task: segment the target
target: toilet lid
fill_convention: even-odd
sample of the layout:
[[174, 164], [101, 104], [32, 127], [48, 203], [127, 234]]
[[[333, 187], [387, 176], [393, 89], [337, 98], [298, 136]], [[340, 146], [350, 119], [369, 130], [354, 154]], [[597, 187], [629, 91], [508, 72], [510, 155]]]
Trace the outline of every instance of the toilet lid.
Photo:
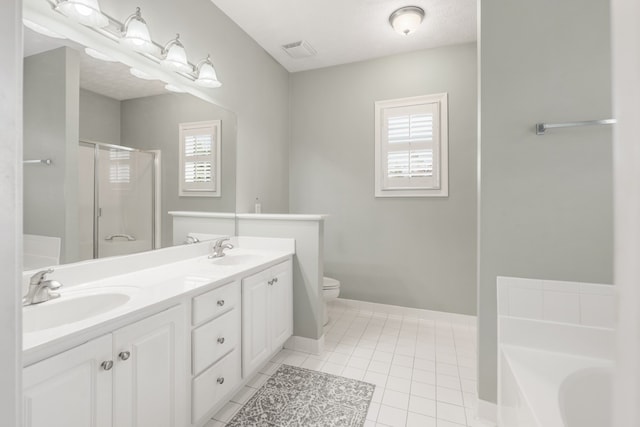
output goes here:
[[328, 277], [324, 277], [323, 280], [323, 289], [333, 289], [338, 288], [340, 287], [340, 283], [338, 280]]

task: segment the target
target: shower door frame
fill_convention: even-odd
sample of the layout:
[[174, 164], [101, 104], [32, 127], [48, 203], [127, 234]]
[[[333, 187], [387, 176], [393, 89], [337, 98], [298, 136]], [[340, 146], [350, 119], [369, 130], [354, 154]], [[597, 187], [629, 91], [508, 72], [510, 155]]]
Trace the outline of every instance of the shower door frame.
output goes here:
[[153, 169], [151, 176], [152, 217], [151, 250], [158, 249], [161, 237], [161, 218], [160, 211], [161, 203], [160, 180], [160, 162], [161, 154], [160, 150], [144, 150], [113, 144], [83, 139], [79, 139], [79, 144], [93, 145], [94, 174], [93, 227], [93, 259], [98, 259], [99, 245], [99, 228], [100, 208], [99, 203], [100, 185], [99, 152], [100, 148], [114, 149], [132, 152], [151, 154], [153, 157], [152, 163]]

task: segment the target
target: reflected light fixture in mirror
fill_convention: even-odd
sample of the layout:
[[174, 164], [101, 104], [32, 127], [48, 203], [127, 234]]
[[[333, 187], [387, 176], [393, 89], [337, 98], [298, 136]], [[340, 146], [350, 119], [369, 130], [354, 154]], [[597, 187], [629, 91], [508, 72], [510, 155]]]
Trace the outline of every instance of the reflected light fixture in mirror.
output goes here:
[[422, 8], [415, 6], [407, 6], [396, 10], [389, 16], [389, 22], [395, 31], [402, 35], [408, 35], [412, 33], [417, 29], [424, 19], [425, 13]]
[[64, 15], [75, 21], [85, 25], [99, 28], [106, 27], [109, 23], [109, 19], [101, 12], [98, 0], [58, 0], [54, 8]]
[[93, 58], [107, 62], [117, 62], [117, 60], [101, 52], [91, 48], [86, 47], [88, 48], [85, 48], [85, 53]]
[[136, 68], [131, 68], [130, 70], [130, 74], [138, 78], [145, 80], [157, 80], [156, 78], [152, 76], [147, 73]]
[[182, 44], [179, 39], [180, 35], [176, 33], [176, 38], [168, 42], [163, 49], [162, 54], [163, 58], [160, 63], [165, 67], [174, 71], [189, 73], [193, 72], [193, 68], [188, 62], [186, 52]]
[[165, 87], [166, 90], [177, 93], [184, 93], [186, 92], [182, 89], [176, 86], [171, 84], [167, 84]]
[[26, 27], [40, 34], [53, 38], [61, 39], [65, 39], [67, 38], [41, 25], [27, 19], [23, 19], [23, 22]]
[[157, 49], [151, 39], [149, 30], [145, 20], [141, 17], [141, 11], [138, 6], [135, 13], [129, 16], [123, 25], [122, 30], [123, 35], [119, 42], [135, 51], [149, 53], [154, 53]]
[[196, 67], [196, 71], [197, 77], [195, 83], [202, 87], [213, 88], [218, 88], [223, 84], [218, 80], [215, 69], [209, 55], [206, 58], [199, 62]]

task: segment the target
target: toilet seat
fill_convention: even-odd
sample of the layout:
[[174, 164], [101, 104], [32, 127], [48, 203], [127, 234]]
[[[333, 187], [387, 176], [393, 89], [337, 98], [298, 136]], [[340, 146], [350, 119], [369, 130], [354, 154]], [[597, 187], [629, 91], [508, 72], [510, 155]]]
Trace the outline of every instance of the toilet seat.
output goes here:
[[328, 277], [324, 277], [323, 280], [323, 289], [329, 290], [332, 289], [336, 289], [340, 287], [340, 283], [338, 280]]

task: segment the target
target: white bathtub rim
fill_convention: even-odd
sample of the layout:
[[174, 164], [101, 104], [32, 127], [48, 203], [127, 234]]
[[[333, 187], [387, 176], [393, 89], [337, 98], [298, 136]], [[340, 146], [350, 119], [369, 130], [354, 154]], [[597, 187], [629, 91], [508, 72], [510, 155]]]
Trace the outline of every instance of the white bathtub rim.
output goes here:
[[[559, 400], [559, 393], [562, 382], [573, 373], [588, 368], [601, 367], [613, 369], [614, 364], [613, 360], [581, 356], [511, 345], [501, 345], [501, 353], [508, 367], [502, 366], [501, 371], [508, 368], [511, 372], [527, 406], [539, 427], [564, 427]], [[531, 358], [535, 359], [532, 364]]]

